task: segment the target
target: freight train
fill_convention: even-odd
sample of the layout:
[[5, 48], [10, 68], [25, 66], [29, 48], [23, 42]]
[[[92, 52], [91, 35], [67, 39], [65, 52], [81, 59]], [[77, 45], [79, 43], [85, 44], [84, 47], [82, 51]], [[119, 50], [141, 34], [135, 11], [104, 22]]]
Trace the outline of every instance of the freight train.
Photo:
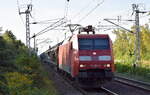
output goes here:
[[[79, 30], [79, 34], [74, 35], [64, 42], [64, 41], [53, 47], [47, 51], [48, 54], [51, 60], [56, 62], [57, 69], [65, 74], [69, 75], [71, 78], [76, 80], [80, 84], [88, 86], [99, 86], [102, 84], [112, 80], [114, 77], [114, 70], [115, 72], [114, 65], [114, 59], [113, 55], [112, 42], [110, 38], [107, 34], [95, 34], [95, 32], [92, 26], [88, 26]], [[87, 32], [87, 34], [81, 34], [81, 32]], [[94, 34], [89, 34], [91, 32]]]

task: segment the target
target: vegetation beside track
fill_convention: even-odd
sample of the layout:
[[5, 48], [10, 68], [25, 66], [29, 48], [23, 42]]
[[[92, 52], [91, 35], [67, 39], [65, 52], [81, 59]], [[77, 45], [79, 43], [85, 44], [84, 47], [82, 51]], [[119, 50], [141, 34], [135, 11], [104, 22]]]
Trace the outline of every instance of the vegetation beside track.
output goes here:
[[126, 77], [131, 78], [142, 81], [146, 82], [150, 82], [150, 68], [140, 67], [136, 67], [135, 69], [132, 65], [128, 64], [116, 63], [116, 73], [121, 76], [125, 76]]
[[[116, 69], [117, 73], [123, 74], [123, 75], [138, 79], [139, 80], [146, 81], [150, 82], [150, 43], [149, 45], [150, 39], [150, 29], [148, 24], [147, 24], [140, 27], [140, 39], [141, 37], [140, 44], [140, 51], [141, 61], [139, 62], [135, 65], [135, 47], [136, 49], [135, 43], [136, 37], [135, 39], [135, 34], [130, 33], [124, 30], [116, 30], [112, 32], [116, 35], [116, 39], [113, 44], [114, 54], [116, 62]], [[135, 31], [135, 27], [132, 27], [131, 29], [134, 33]]]
[[48, 79], [48, 77], [47, 73], [45, 73], [40, 62], [39, 58], [33, 52], [30, 56], [28, 52], [29, 51], [27, 47], [19, 40], [16, 40], [16, 38], [13, 34], [12, 32], [7, 30], [1, 37], [0, 35], [0, 95], [55, 95], [57, 94], [52, 81]]

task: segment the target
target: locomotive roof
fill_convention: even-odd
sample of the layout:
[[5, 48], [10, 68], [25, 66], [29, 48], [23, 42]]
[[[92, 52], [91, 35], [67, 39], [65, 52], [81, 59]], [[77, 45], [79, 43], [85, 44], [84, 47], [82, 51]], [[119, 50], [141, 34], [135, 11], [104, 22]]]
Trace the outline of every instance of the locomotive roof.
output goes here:
[[83, 36], [88, 37], [109, 37], [109, 35], [107, 34], [77, 34], [78, 37], [85, 37]]
[[69, 41], [73, 38], [75, 37], [80, 38], [97, 38], [101, 37], [102, 38], [110, 38], [108, 34], [76, 34], [72, 36], [71, 36], [69, 40], [67, 41]]

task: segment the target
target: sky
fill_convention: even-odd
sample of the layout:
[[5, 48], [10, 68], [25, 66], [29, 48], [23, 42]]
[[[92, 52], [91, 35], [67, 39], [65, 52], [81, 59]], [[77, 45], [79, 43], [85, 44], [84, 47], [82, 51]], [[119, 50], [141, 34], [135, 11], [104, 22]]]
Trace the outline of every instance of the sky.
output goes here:
[[[32, 18], [30, 18], [30, 22], [39, 21], [51, 20], [52, 19], [60, 18], [64, 17], [66, 11], [65, 10], [68, 6], [67, 16], [66, 14], [67, 20], [68, 20], [72, 23], [76, 23], [80, 24], [84, 26], [91, 25], [95, 26], [100, 25], [110, 25], [110, 24], [102, 19], [107, 18], [112, 18], [116, 19], [118, 17], [116, 16], [121, 16], [122, 19], [134, 19], [134, 15], [130, 15], [132, 14], [132, 4], [139, 4], [139, 9], [142, 11], [150, 11], [150, 0], [69, 0], [69, 2], [66, 1], [68, 0], [18, 0], [18, 4], [16, 0], [2, 0], [1, 4], [0, 5], [0, 13], [1, 11], [0, 18], [0, 27], [3, 27], [3, 30], [11, 30], [17, 38], [18, 40], [22, 40], [25, 43], [26, 38], [25, 37], [26, 34], [25, 29], [25, 15], [19, 15], [18, 12], [18, 6], [22, 12], [26, 9], [26, 4], [32, 3], [33, 7], [33, 9], [31, 13], [32, 14]], [[58, 42], [62, 39], [64, 38], [64, 31], [60, 30], [59, 31], [54, 30], [46, 33], [37, 37], [37, 42], [39, 42], [45, 39], [49, 39], [53, 41], [52, 43], [46, 44], [41, 44], [39, 45], [39, 49], [41, 49], [41, 52], [48, 48], [49, 44], [53, 44], [53, 45]], [[50, 23], [48, 24], [37, 24], [35, 25], [31, 24], [30, 27], [31, 33], [31, 37], [34, 33], [36, 34], [37, 33], [46, 27], [50, 25]], [[149, 22], [149, 20], [150, 16], [147, 16], [147, 14], [141, 14], [140, 17], [140, 24], [150, 23]], [[133, 22], [122, 22], [119, 24], [129, 29], [133, 24]], [[115, 37], [110, 31], [106, 31], [100, 30], [101, 33], [105, 33], [110, 35], [113, 40]], [[33, 40], [31, 40], [31, 46], [33, 46]], [[47, 47], [44, 49], [42, 48]]]

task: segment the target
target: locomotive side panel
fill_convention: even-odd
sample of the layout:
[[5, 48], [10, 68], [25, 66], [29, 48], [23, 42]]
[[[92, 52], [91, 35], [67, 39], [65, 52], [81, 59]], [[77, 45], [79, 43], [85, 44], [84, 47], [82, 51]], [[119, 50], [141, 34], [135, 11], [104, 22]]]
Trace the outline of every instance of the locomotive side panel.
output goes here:
[[58, 67], [68, 73], [71, 73], [71, 65], [70, 61], [71, 57], [70, 54], [71, 56], [70, 51], [70, 43], [68, 43], [59, 47], [58, 60], [59, 58], [58, 62], [59, 60]]
[[71, 76], [74, 78], [78, 76], [79, 70], [79, 60], [78, 55], [79, 57], [78, 46], [78, 40], [77, 36], [73, 36], [71, 40]]
[[72, 77], [77, 77], [79, 72], [79, 65], [78, 52], [78, 51], [74, 49], [70, 52], [72, 52], [71, 55], [72, 53], [71, 62], [71, 73]]

